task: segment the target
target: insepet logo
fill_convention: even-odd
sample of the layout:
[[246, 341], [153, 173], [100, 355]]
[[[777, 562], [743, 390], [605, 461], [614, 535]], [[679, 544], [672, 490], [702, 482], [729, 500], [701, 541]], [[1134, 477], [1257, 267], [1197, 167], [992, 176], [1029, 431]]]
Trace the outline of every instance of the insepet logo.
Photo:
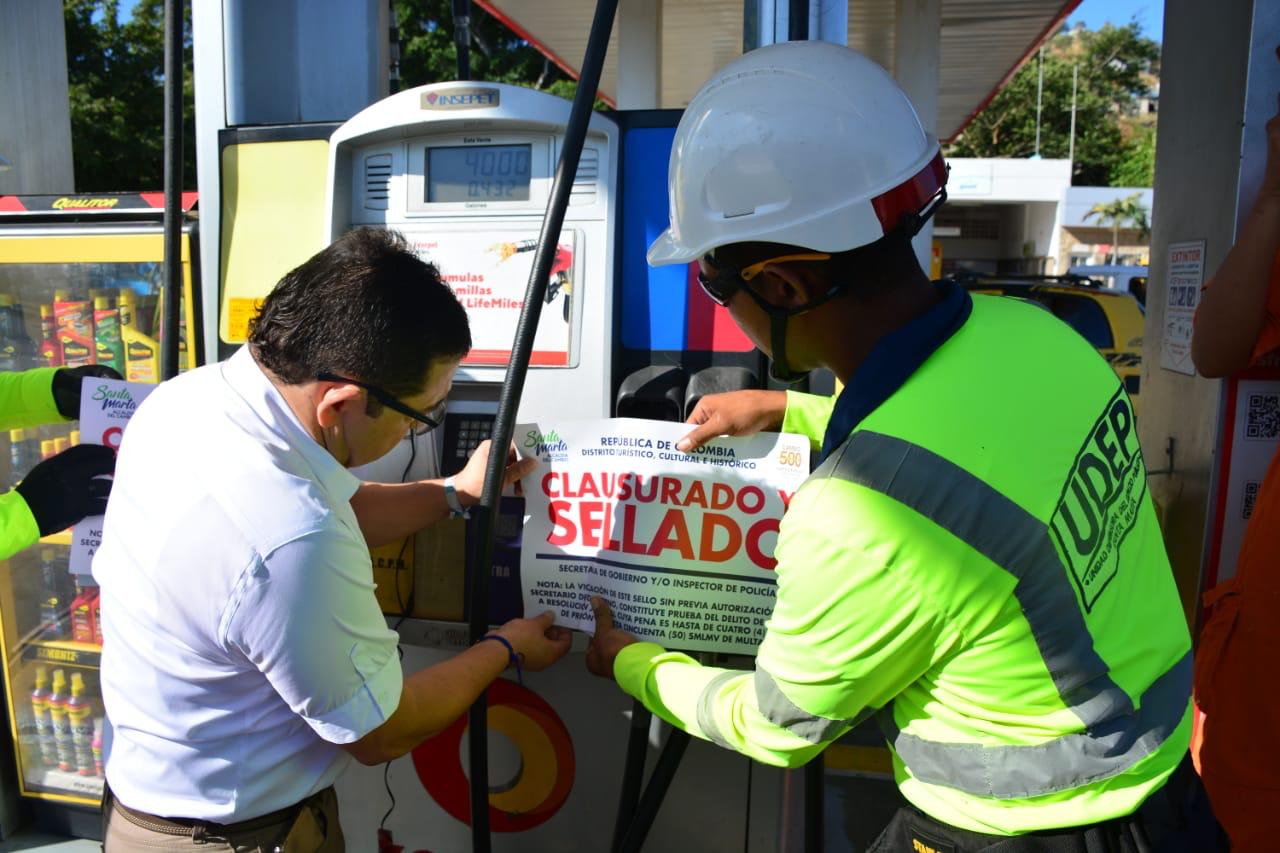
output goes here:
[[494, 108], [500, 105], [500, 92], [497, 88], [473, 87], [474, 88], [453, 89], [442, 92], [434, 91], [423, 93], [421, 97], [421, 108], [425, 110], [449, 110]]

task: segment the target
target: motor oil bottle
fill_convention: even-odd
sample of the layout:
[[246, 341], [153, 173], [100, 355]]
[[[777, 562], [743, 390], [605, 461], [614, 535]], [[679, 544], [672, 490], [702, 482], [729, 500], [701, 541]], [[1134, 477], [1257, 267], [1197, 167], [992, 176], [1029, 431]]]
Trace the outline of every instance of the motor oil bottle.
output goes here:
[[90, 301], [74, 298], [69, 291], [60, 290], [55, 292], [54, 313], [58, 340], [62, 348], [63, 362], [66, 366], [71, 367], [95, 363], [96, 356], [94, 340], [93, 315], [93, 305]]
[[[188, 360], [187, 324], [185, 312], [181, 311], [182, 303], [180, 297], [179, 304], [178, 333], [178, 373], [187, 371], [191, 366]], [[160, 344], [164, 343], [162, 335], [165, 295], [162, 291], [156, 301], [152, 319], [152, 330]]]
[[137, 297], [133, 290], [124, 289], [120, 292], [119, 303], [119, 314], [121, 326], [121, 334], [124, 344], [126, 368], [123, 372], [128, 381], [155, 383], [159, 380], [159, 345], [157, 341], [144, 333], [138, 328]]
[[102, 295], [95, 298], [93, 317], [94, 321], [95, 351], [97, 363], [107, 365], [115, 369], [123, 375], [125, 371], [125, 360], [124, 345], [121, 335], [121, 325], [119, 312], [109, 296]]
[[94, 601], [98, 592], [97, 587], [86, 583], [78, 575], [75, 580], [76, 596], [71, 605], [71, 637], [74, 641], [91, 644], [95, 642], [94, 613]]
[[105, 718], [98, 717], [93, 720], [93, 737], [91, 743], [91, 750], [94, 766], [94, 775], [99, 778], [104, 778], [104, 760], [103, 751]]
[[93, 597], [92, 605], [94, 637], [93, 642], [99, 646], [103, 646], [103, 639], [101, 615], [101, 591]]
[[49, 700], [51, 693], [49, 686], [49, 673], [45, 666], [36, 666], [35, 681], [30, 697], [39, 761], [46, 766], [56, 765], [57, 761], [56, 744], [54, 740]]
[[74, 757], [74, 768], [80, 776], [94, 776], [94, 761], [92, 753], [94, 703], [87, 694], [83, 674], [76, 672], [71, 674], [71, 694], [66, 705]]
[[7, 294], [0, 294], [0, 372], [11, 372], [23, 370], [28, 366], [24, 362], [21, 354], [22, 344], [21, 338], [25, 333], [20, 328], [19, 318], [13, 297]]
[[43, 547], [40, 552], [42, 581], [41, 606], [40, 616], [45, 639], [68, 639], [70, 634], [70, 614], [63, 591], [64, 585], [61, 578], [62, 568], [56, 558], [56, 553], [54, 547]]
[[39, 348], [42, 366], [58, 367], [63, 364], [62, 350], [57, 335], [53, 304], [41, 304], [39, 308], [40, 318], [40, 335], [41, 339]]
[[75, 760], [68, 706], [71, 697], [67, 694], [68, 686], [64, 669], [55, 669], [53, 673], [51, 693], [49, 700], [49, 705], [56, 748], [57, 768], [64, 771], [72, 771], [75, 766]]
[[27, 333], [22, 304], [14, 297], [0, 294], [0, 364], [13, 366], [3, 369], [24, 370], [38, 366], [38, 346]]

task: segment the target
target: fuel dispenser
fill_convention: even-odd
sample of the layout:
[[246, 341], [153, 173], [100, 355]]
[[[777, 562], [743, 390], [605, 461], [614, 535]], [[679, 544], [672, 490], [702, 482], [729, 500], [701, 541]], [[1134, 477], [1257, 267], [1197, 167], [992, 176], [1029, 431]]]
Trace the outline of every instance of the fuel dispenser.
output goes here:
[[[523, 87], [463, 82], [432, 85], [403, 92], [372, 105], [341, 126], [330, 139], [326, 240], [357, 226], [378, 226], [400, 230], [423, 258], [435, 263], [466, 309], [472, 324], [473, 348], [457, 373], [444, 425], [415, 448], [408, 443], [360, 474], [370, 479], [432, 478], [457, 473], [479, 443], [489, 436], [570, 106], [562, 99]], [[618, 131], [612, 120], [593, 114], [551, 273], [544, 312], [536, 335], [520, 418], [544, 416], [550, 407], [563, 417], [605, 417], [611, 412], [613, 259], [617, 201]], [[456, 569], [465, 552], [465, 525], [454, 521], [417, 537], [415, 591], [437, 593], [414, 596], [409, 615], [462, 620], [464, 590]], [[517, 501], [504, 508], [499, 528], [503, 572], [494, 578], [494, 622], [512, 617], [520, 596], [512, 594], [522, 508]]]
[[[330, 138], [325, 240], [359, 226], [392, 227], [405, 235], [421, 257], [436, 264], [469, 313], [475, 346], [457, 373], [443, 427], [357, 472], [364, 478], [388, 481], [445, 476], [460, 469], [477, 443], [489, 437], [571, 104], [542, 92], [506, 85], [456, 81], [405, 91], [372, 105], [345, 123]], [[731, 367], [735, 381], [754, 384], [759, 359], [723, 311], [702, 299], [689, 270], [676, 271], [671, 302], [668, 271], [651, 271], [643, 261], [647, 231], [666, 221], [666, 164], [678, 111], [592, 116], [551, 269], [518, 418], [596, 418], [623, 415], [682, 420], [699, 394], [725, 384], [715, 370]], [[490, 691], [489, 726], [490, 819], [494, 849], [602, 849], [613, 828], [631, 701], [612, 684], [588, 675], [581, 657], [586, 638], [578, 638], [574, 654], [547, 673], [525, 673], [523, 686], [503, 679]], [[384, 786], [383, 769], [354, 768], [339, 783], [347, 839], [364, 844], [381, 825], [405, 849], [470, 850], [464, 720], [389, 767]], [[777, 850], [784, 775], [707, 744], [693, 743], [649, 837], [656, 849], [682, 849], [694, 824], [706, 830], [702, 850]], [[452, 519], [417, 535], [409, 560], [400, 546], [374, 565], [384, 605], [402, 635], [405, 671], [420, 669], [466, 646], [464, 571], [469, 523]], [[498, 623], [519, 613], [518, 567], [524, 501], [509, 496], [501, 506], [491, 580], [490, 622]], [[635, 115], [666, 139], [637, 180], [659, 186], [657, 195], [639, 193], [625, 215], [622, 128]], [[641, 261], [620, 245], [624, 228]], [[380, 822], [390, 805], [389, 790], [400, 804]], [[648, 738], [657, 747], [662, 737], [655, 725]]]

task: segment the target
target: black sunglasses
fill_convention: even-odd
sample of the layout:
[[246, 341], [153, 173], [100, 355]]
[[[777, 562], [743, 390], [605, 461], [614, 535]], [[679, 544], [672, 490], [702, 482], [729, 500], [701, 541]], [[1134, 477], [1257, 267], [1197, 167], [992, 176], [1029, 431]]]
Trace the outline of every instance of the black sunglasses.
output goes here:
[[447, 400], [441, 400], [429, 412], [423, 413], [403, 403], [393, 395], [378, 387], [371, 384], [321, 371], [316, 378], [321, 381], [341, 382], [357, 386], [367, 391], [371, 397], [388, 408], [421, 424], [413, 430], [415, 435], [425, 435], [440, 426], [446, 414]]
[[710, 278], [698, 267], [697, 279], [704, 292], [718, 305], [726, 307], [734, 294], [764, 270], [767, 265], [791, 261], [801, 261], [830, 260], [831, 254], [822, 252], [802, 252], [773, 257], [756, 262], [739, 269], [717, 262], [712, 254], [708, 253], [702, 257], [702, 261], [712, 268], [713, 274]]

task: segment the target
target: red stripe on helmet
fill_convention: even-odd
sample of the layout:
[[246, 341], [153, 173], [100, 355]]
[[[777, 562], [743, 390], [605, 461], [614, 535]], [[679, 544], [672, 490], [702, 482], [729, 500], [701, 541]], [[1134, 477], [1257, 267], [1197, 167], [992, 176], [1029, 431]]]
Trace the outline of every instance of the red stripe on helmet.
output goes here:
[[941, 151], [918, 173], [901, 184], [872, 199], [871, 203], [886, 235], [899, 225], [904, 217], [920, 212], [946, 183], [947, 174]]

